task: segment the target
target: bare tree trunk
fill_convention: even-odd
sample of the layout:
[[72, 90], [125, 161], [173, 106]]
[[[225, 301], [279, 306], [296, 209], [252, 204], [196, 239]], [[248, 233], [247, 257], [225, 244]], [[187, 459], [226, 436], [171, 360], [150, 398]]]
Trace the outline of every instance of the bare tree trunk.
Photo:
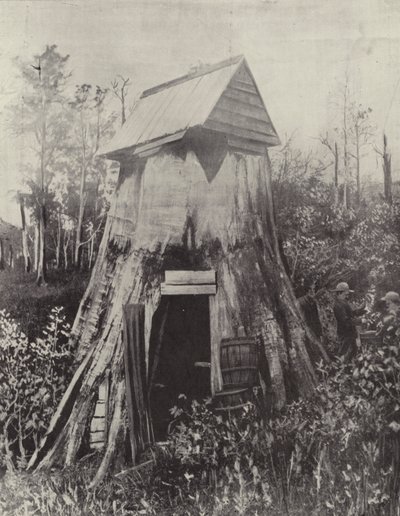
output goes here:
[[9, 257], [8, 264], [10, 268], [14, 268], [14, 255], [13, 248], [12, 244], [9, 244]]
[[36, 221], [34, 229], [34, 270], [36, 271], [38, 270], [39, 258], [39, 223], [40, 222]]
[[337, 142], [335, 142], [334, 147], [334, 205], [336, 206], [338, 205], [339, 197], [339, 182], [338, 178], [339, 166], [339, 158], [338, 147]]
[[75, 247], [74, 264], [76, 268], [80, 268], [81, 266], [82, 244], [81, 246], [82, 238], [82, 230], [86, 200], [86, 194], [85, 190], [86, 184], [86, 135], [84, 127], [83, 115], [81, 110], [81, 136], [82, 140], [81, 173], [80, 180], [79, 203], [78, 221], [77, 223], [76, 234]]
[[120, 77], [122, 82], [120, 87], [119, 83], [116, 79], [112, 84], [113, 91], [116, 97], [120, 100], [121, 104], [121, 126], [125, 124], [126, 118], [126, 97], [130, 80], [129, 78], [125, 79], [121, 76]]
[[61, 221], [61, 214], [59, 209], [58, 208], [57, 215], [57, 226], [56, 247], [56, 265], [57, 269], [59, 269], [61, 265], [61, 234], [62, 230]]
[[361, 200], [361, 190], [360, 169], [360, 141], [359, 128], [358, 124], [355, 125], [356, 149], [356, 173], [357, 195], [357, 204], [359, 207]]
[[384, 184], [384, 197], [386, 201], [390, 205], [392, 205], [392, 185], [391, 162], [391, 155], [387, 147], [387, 137], [385, 133], [383, 136], [383, 162]]
[[31, 271], [31, 259], [29, 250], [28, 239], [28, 232], [26, 222], [25, 210], [24, 199], [22, 195], [19, 195], [20, 212], [21, 216], [22, 234], [22, 249], [24, 260], [24, 264], [25, 272], [28, 273]]
[[349, 86], [347, 73], [346, 75], [346, 81], [344, 86], [343, 97], [343, 150], [344, 172], [343, 200], [343, 205], [346, 210], [349, 206], [348, 192], [349, 174], [349, 164], [348, 141], [348, 127], [347, 120], [348, 112], [348, 90]]
[[65, 230], [64, 233], [63, 249], [64, 259], [64, 269], [67, 270], [69, 265], [68, 252], [68, 248], [69, 250], [71, 235], [70, 237], [70, 232], [69, 230]]
[[89, 246], [88, 261], [88, 269], [90, 270], [92, 266], [94, 257], [94, 248], [96, 240], [96, 237], [93, 235], [89, 243], [90, 248]]
[[39, 219], [39, 236], [38, 259], [36, 272], [37, 272], [36, 282], [38, 286], [46, 283], [46, 238], [45, 234], [46, 224], [46, 203], [45, 199], [46, 187], [45, 177], [46, 173], [46, 165], [45, 161], [46, 157], [46, 139], [47, 135], [46, 116], [46, 107], [44, 93], [42, 88], [42, 113], [41, 136], [40, 171], [40, 186]]
[[4, 270], [5, 266], [4, 248], [4, 243], [2, 238], [0, 238], [0, 270]]
[[46, 261], [45, 238], [45, 225], [46, 227], [45, 218], [45, 207], [43, 203], [40, 210], [39, 221], [39, 231], [38, 254], [37, 271], [36, 282], [39, 286], [46, 283]]

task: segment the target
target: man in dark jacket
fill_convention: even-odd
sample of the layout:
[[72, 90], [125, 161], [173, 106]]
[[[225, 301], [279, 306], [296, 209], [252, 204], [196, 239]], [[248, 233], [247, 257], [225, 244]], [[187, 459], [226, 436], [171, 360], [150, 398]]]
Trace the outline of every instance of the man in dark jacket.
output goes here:
[[338, 353], [340, 356], [344, 356], [345, 361], [349, 361], [357, 354], [357, 331], [354, 318], [365, 311], [363, 306], [353, 310], [348, 300], [350, 296], [354, 291], [349, 289], [349, 285], [345, 282], [340, 282], [334, 290], [336, 293], [336, 298], [334, 306], [334, 313], [337, 325], [337, 334], [339, 346]]
[[[306, 278], [303, 284], [303, 295], [297, 299], [307, 325], [317, 339], [322, 343], [323, 336], [323, 332], [319, 314], [318, 306], [315, 297], [316, 280], [312, 278]], [[320, 352], [308, 338], [306, 340], [306, 347], [312, 362], [316, 363], [320, 358]]]
[[321, 340], [323, 333], [319, 315], [318, 307], [317, 303], [315, 299], [315, 288], [316, 284], [315, 280], [309, 279], [304, 282], [304, 295], [298, 299], [300, 307], [303, 313], [306, 322], [309, 327], [317, 338]]

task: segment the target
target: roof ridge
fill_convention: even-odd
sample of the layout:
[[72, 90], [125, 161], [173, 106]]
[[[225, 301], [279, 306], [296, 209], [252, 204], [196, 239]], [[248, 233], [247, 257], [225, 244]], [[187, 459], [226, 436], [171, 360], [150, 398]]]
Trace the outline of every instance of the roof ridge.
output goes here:
[[195, 78], [205, 75], [234, 64], [238, 63], [244, 59], [244, 55], [237, 55], [237, 56], [227, 59], [213, 65], [206, 65], [202, 66], [198, 69], [193, 72], [187, 74], [166, 82], [160, 84], [143, 91], [140, 98], [144, 98], [154, 94], [160, 91]]

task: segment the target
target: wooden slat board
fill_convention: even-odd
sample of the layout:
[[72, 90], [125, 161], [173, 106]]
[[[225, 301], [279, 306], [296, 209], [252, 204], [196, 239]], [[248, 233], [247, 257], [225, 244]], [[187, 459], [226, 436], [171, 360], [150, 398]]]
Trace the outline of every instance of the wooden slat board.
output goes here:
[[91, 433], [104, 432], [105, 424], [105, 419], [102, 417], [94, 417], [91, 422], [91, 428], [90, 426]]
[[232, 125], [212, 120], [208, 120], [205, 125], [205, 127], [214, 130], [222, 132], [244, 138], [244, 139], [253, 140], [266, 143], [276, 144], [276, 138], [274, 135], [273, 137], [259, 132], [245, 129]]
[[161, 295], [216, 295], [216, 284], [193, 285], [173, 285], [162, 283], [161, 286]]
[[98, 399], [96, 403], [95, 411], [90, 426], [90, 446], [94, 449], [99, 449], [103, 447], [107, 437], [107, 428], [106, 419], [107, 415], [108, 395], [109, 386], [108, 375], [105, 379], [99, 386], [98, 391]]
[[268, 126], [271, 127], [269, 122], [266, 121], [270, 119], [268, 118], [263, 107], [259, 106], [252, 105], [246, 102], [241, 99], [234, 99], [224, 94], [219, 101], [217, 105], [218, 109], [223, 109], [246, 117], [267, 123]]
[[164, 296], [210, 296], [215, 295], [217, 291], [217, 287], [215, 283], [211, 285], [169, 285], [165, 283], [161, 283], [161, 295]]
[[198, 271], [187, 270], [183, 271], [165, 271], [165, 283], [169, 285], [194, 285], [215, 284], [216, 280], [216, 274], [214, 270]]
[[105, 410], [106, 406], [104, 402], [97, 402], [95, 409], [94, 417], [101, 417], [105, 418], [106, 414], [105, 415]]
[[222, 376], [220, 368], [220, 335], [218, 325], [218, 301], [216, 296], [210, 296], [209, 299], [210, 329], [210, 348], [211, 354], [210, 358], [211, 364], [210, 378], [211, 384], [211, 392], [213, 396], [222, 389], [223, 382], [222, 381]]
[[230, 83], [230, 87], [234, 88], [234, 89], [248, 93], [256, 93], [257, 95], [257, 91], [254, 85], [245, 83], [244, 81], [241, 81], [233, 79]]
[[248, 93], [242, 92], [228, 86], [224, 93], [224, 97], [228, 97], [234, 100], [242, 102], [254, 106], [259, 107], [264, 109], [263, 103], [259, 96], [255, 93]]
[[255, 131], [267, 135], [272, 135], [272, 129], [270, 124], [263, 120], [257, 119], [248, 114], [244, 115], [235, 111], [232, 107], [224, 108], [217, 106], [214, 110], [209, 119], [209, 121], [213, 120], [218, 122], [227, 123], [236, 126], [245, 130]]

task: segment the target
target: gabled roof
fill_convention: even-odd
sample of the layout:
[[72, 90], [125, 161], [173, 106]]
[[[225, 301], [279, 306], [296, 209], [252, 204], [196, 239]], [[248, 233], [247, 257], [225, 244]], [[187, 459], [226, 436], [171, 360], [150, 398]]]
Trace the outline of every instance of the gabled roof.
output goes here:
[[[268, 145], [276, 145], [280, 143], [248, 66], [243, 56], [238, 56], [229, 60], [221, 62], [216, 65], [204, 67], [194, 72], [144, 91], [125, 124], [105, 146], [98, 153], [113, 158], [123, 151], [129, 149], [136, 153], [141, 149], [181, 139], [190, 128], [202, 126], [226, 134], [232, 134], [234, 138], [244, 138]], [[230, 98], [221, 99], [232, 82]], [[242, 108], [237, 111], [236, 105]]]

